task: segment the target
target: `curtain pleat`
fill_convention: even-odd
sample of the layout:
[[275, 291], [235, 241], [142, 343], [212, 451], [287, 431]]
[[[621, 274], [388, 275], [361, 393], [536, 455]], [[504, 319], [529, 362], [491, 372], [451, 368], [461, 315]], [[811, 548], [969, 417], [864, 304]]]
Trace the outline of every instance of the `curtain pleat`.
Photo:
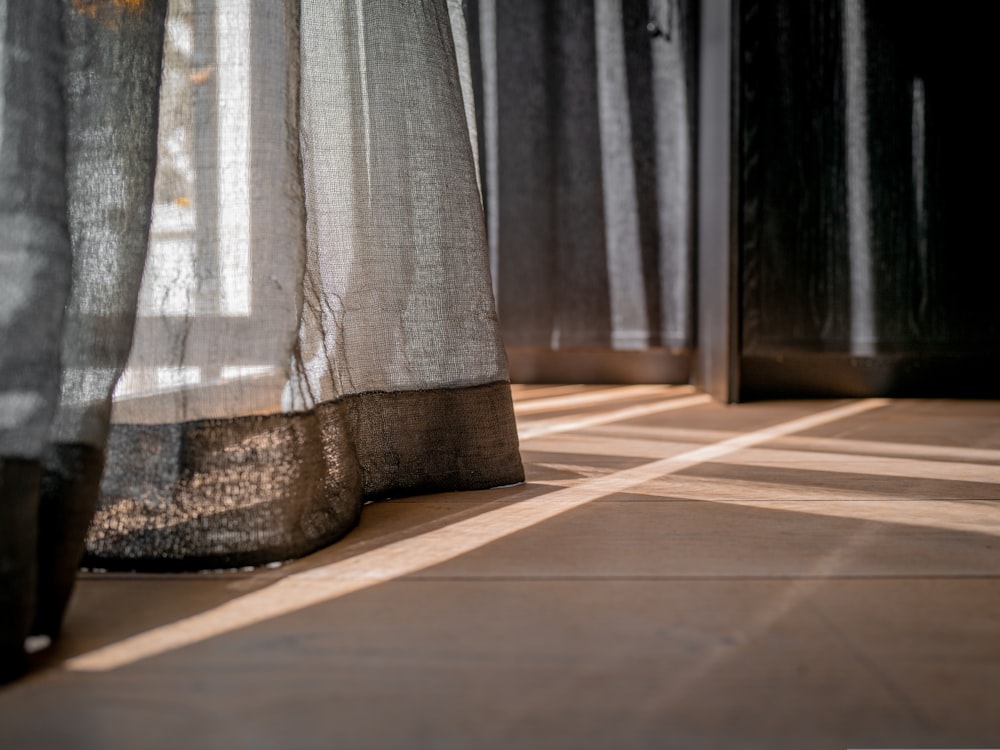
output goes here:
[[14, 674], [23, 666], [22, 643], [28, 633], [56, 635], [83, 550], [83, 537], [96, 505], [112, 389], [128, 355], [138, 287], [145, 256], [154, 168], [161, 44], [165, 2], [26, 2], [11, 0], [0, 4], [0, 178], [0, 267], [0, 452], [3, 480], [0, 508], [0, 654], [4, 676]]
[[23, 666], [22, 642], [31, 628], [35, 602], [38, 499], [42, 456], [59, 395], [59, 336], [70, 277], [70, 245], [66, 222], [65, 143], [65, 103], [61, 92], [65, 49], [59, 30], [59, 8], [55, 4], [16, 0], [0, 2], [0, 188], [4, 200], [0, 208], [0, 614], [0, 680], [18, 672]]
[[523, 481], [504, 353], [494, 306], [475, 151], [468, 51], [461, 5], [443, 0], [63, 0], [0, 0], [0, 231], [0, 647], [8, 676], [22, 667], [22, 641], [29, 632], [56, 635], [81, 554], [92, 567], [128, 569], [193, 569], [263, 563], [302, 555], [334, 541], [353, 527], [365, 502], [406, 493], [483, 488]]
[[34, 632], [56, 635], [83, 552], [83, 537], [97, 505], [104, 446], [108, 432], [112, 391], [129, 354], [140, 282], [145, 261], [155, 169], [159, 87], [165, 0], [136, 3], [100, 3], [72, 0], [63, 16], [63, 31], [67, 49], [65, 90], [67, 133], [66, 168], [68, 223], [72, 249], [72, 279], [61, 340], [61, 394], [44, 459], [39, 516], [39, 591]]

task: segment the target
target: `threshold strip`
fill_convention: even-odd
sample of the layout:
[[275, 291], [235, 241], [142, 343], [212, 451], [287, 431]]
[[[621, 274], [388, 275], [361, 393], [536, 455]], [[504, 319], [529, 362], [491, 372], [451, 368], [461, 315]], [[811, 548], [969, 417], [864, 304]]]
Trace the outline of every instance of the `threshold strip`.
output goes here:
[[627, 490], [659, 477], [774, 439], [883, 407], [888, 399], [868, 399], [850, 403], [731, 438], [585, 482], [578, 485], [510, 505], [334, 563], [289, 576], [264, 589], [244, 595], [205, 612], [145, 632], [67, 660], [63, 666], [70, 671], [98, 672], [111, 670], [322, 603], [438, 565], [601, 498]]

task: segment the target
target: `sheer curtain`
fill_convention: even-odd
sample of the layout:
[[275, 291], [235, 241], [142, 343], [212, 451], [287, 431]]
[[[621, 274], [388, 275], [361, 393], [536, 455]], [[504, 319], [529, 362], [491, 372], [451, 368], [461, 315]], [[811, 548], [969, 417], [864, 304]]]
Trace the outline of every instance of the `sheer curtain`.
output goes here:
[[0, 74], [5, 82], [0, 137], [4, 279], [0, 357], [0, 442], [4, 480], [0, 557], [3, 654], [9, 665], [17, 661], [26, 632], [55, 633], [86, 535], [87, 564], [105, 568], [180, 569], [256, 564], [306, 553], [339, 538], [355, 524], [364, 500], [425, 491], [484, 488], [523, 479], [490, 281], [482, 207], [469, 128], [468, 63], [460, 5], [442, 0], [172, 0], [168, 3], [137, 0], [0, 1]]

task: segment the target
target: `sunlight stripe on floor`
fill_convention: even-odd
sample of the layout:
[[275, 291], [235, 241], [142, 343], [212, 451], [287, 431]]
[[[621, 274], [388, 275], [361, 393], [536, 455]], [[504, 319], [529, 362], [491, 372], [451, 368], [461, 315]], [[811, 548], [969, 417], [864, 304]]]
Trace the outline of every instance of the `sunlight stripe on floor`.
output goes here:
[[783, 469], [890, 477], [918, 480], [958, 481], [1000, 484], [1000, 466], [984, 464], [953, 461], [928, 461], [915, 459], [826, 452], [785, 450], [773, 448], [757, 448], [745, 452], [729, 461], [733, 465], [774, 469]]
[[546, 435], [562, 433], [580, 429], [638, 418], [673, 410], [711, 403], [712, 398], [705, 393], [691, 396], [678, 398], [668, 398], [649, 403], [586, 416], [534, 421], [518, 424], [518, 436], [522, 441]]
[[363, 553], [351, 558], [289, 576], [268, 587], [242, 596], [202, 613], [151, 630], [67, 660], [64, 665], [68, 670], [97, 672], [111, 670], [325, 602], [438, 565], [601, 498], [633, 488], [663, 476], [774, 439], [880, 408], [888, 403], [886, 399], [870, 399], [850, 403], [737, 436], [673, 456], [586, 481], [578, 485], [516, 503], [502, 505], [489, 512]]
[[844, 438], [830, 438], [795, 436], [783, 439], [777, 448], [790, 448], [794, 450], [829, 452], [845, 455], [866, 455], [921, 459], [936, 461], [984, 462], [1000, 463], [1000, 450], [994, 449], [924, 443], [905, 443]]
[[563, 395], [568, 395], [572, 393], [582, 393], [589, 389], [596, 390], [592, 387], [584, 385], [568, 385], [546, 386], [527, 385], [511, 384], [511, 391], [515, 403], [541, 398]]
[[[1000, 536], [1000, 500], [966, 499], [959, 497], [939, 497], [919, 499], [885, 490], [877, 492], [862, 484], [849, 488], [815, 487], [777, 479], [773, 482], [689, 475], [664, 477], [662, 482], [654, 480], [642, 488], [645, 494], [680, 501], [723, 504], [829, 517], [871, 521], [899, 526], [966, 532]], [[794, 499], [775, 499], [776, 493], [794, 497]]]
[[641, 385], [639, 386], [628, 386], [532, 400], [524, 402], [515, 401], [514, 410], [517, 415], [576, 408], [601, 404], [612, 401], [649, 396], [673, 397], [695, 392], [693, 386], [687, 386]]

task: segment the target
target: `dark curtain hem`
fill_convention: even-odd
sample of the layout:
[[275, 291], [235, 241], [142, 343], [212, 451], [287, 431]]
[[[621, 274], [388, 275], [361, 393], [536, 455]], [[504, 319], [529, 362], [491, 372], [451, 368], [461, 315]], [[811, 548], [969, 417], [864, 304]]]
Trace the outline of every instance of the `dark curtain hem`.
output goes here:
[[340, 539], [357, 524], [364, 501], [420, 493], [482, 489], [524, 481], [508, 384], [499, 382], [480, 386], [349, 395], [306, 412], [160, 425], [115, 424], [110, 437], [100, 508], [88, 535], [86, 566], [122, 570], [191, 570], [256, 565], [305, 555]]
[[48, 446], [43, 462], [38, 517], [38, 545], [37, 598], [32, 634], [43, 634], [54, 638], [59, 634], [63, 614], [68, 603], [84, 552], [84, 538], [97, 507], [104, 459], [102, 451], [91, 446], [75, 444], [57, 444]]
[[39, 461], [16, 458], [0, 458], [0, 614], [0, 684], [15, 678], [24, 672], [27, 665], [23, 644], [29, 633], [35, 605], [37, 570], [37, 514], [41, 470]]

